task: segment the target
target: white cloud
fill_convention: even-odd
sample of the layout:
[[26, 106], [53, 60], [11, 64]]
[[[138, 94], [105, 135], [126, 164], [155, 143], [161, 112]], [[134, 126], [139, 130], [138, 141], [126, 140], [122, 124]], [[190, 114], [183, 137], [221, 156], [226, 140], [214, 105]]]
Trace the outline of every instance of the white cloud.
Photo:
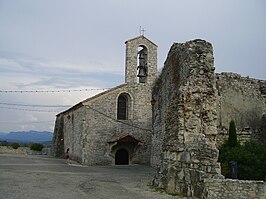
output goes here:
[[[114, 0], [106, 1], [86, 1], [82, 0], [72, 1], [60, 1], [48, 0], [44, 1], [28, 0], [26, 2], [17, 0], [1, 0], [0, 12], [0, 90], [51, 90], [113, 87], [124, 82], [125, 40], [138, 36], [140, 25], [146, 29], [145, 35], [158, 45], [158, 68], [162, 67], [168, 52], [173, 42], [183, 42], [197, 38], [205, 39], [213, 44], [215, 56], [215, 64], [218, 72], [230, 71], [262, 79], [266, 78], [266, 36], [265, 10], [266, 5], [263, 0], [254, 1], [244, 0], [226, 0], [221, 2], [210, 0], [204, 0], [197, 2], [191, 0], [183, 1], [170, 0], [163, 2], [151, 0], [143, 1], [139, 0], [131, 1]], [[0, 101], [7, 102], [31, 104], [75, 104], [91, 96], [93, 92], [56, 93], [36, 94], [0, 94]], [[33, 118], [38, 118], [38, 121], [55, 120], [55, 113], [46, 113], [30, 112], [1, 109], [0, 116], [0, 121], [17, 121], [29, 112], [32, 116], [27, 119], [32, 122]], [[26, 124], [22, 128], [51, 129], [54, 123]], [[14, 124], [10, 125], [1, 123], [0, 131], [10, 129], [19, 130], [21, 124]]]

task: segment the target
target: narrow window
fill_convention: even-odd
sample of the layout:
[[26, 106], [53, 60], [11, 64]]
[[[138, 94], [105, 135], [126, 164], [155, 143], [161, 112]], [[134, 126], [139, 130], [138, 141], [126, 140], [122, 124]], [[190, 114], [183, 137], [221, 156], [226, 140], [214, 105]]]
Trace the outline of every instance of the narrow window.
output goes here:
[[127, 120], [127, 106], [128, 102], [127, 101], [127, 97], [123, 95], [120, 95], [118, 99], [118, 104], [117, 115], [117, 119], [122, 120]]

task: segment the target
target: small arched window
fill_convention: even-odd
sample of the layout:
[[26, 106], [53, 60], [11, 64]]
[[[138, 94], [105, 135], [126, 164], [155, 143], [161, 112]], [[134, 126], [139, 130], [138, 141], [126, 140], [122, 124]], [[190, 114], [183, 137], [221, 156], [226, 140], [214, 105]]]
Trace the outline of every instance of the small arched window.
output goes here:
[[117, 111], [117, 119], [120, 120], [127, 120], [128, 118], [128, 97], [125, 95], [121, 94], [118, 98]]

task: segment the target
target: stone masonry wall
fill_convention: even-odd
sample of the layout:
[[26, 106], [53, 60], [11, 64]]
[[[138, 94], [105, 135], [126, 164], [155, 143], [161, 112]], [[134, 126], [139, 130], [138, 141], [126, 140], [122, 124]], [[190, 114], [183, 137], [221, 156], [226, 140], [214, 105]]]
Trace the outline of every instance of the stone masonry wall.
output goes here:
[[[129, 135], [141, 141], [137, 146], [124, 146], [129, 152], [130, 157], [129, 164], [149, 164], [151, 136], [151, 103], [150, 105], [151, 97], [151, 89], [149, 85], [145, 84], [124, 84], [96, 98], [83, 103], [87, 110], [85, 119], [87, 127], [85, 133], [85, 142], [86, 144], [83, 151], [84, 157], [83, 156], [84, 163], [89, 165], [100, 164], [104, 165], [109, 164], [115, 164], [115, 152], [119, 149], [118, 145], [114, 146], [109, 142], [111, 141], [124, 136]], [[125, 93], [130, 96], [130, 102], [129, 116], [128, 120], [119, 121], [116, 119], [117, 109], [117, 102], [118, 96], [123, 93]]]
[[[257, 133], [255, 132], [251, 129], [247, 128], [240, 131], [238, 129], [237, 133], [237, 137], [238, 141], [242, 144], [248, 141], [258, 139], [255, 137]], [[221, 128], [223, 129], [218, 129], [218, 133], [216, 137], [216, 146], [219, 148], [223, 143], [224, 145], [225, 140], [228, 140], [229, 134], [229, 130], [225, 128]]]
[[264, 114], [262, 118], [262, 124], [259, 132], [258, 139], [259, 140], [265, 145], [266, 145], [266, 114]]
[[153, 109], [154, 121], [154, 132], [153, 139], [158, 136], [162, 143], [162, 147], [152, 146], [156, 149], [151, 156], [162, 156], [161, 162], [157, 163], [160, 167], [157, 175], [154, 180], [154, 184], [169, 193], [175, 193], [190, 196], [202, 196], [204, 188], [203, 177], [210, 177], [223, 178], [220, 174], [220, 166], [217, 162], [218, 156], [218, 151], [215, 147], [215, 143], [210, 138], [214, 137], [217, 133], [216, 123], [217, 123], [215, 78], [214, 72], [212, 50], [211, 44], [201, 40], [196, 40], [181, 44], [174, 44], [171, 48], [161, 75], [155, 85], [153, 92], [153, 98], [156, 102]]
[[[130, 157], [129, 164], [150, 164], [151, 127], [152, 123], [151, 96], [151, 86], [148, 84], [134, 83], [136, 84], [124, 84], [97, 95], [82, 102], [70, 109], [58, 115], [56, 120], [54, 142], [54, 153], [58, 156], [63, 157], [65, 149], [69, 147], [71, 150], [71, 158], [84, 164], [91, 165], [102, 165], [115, 164], [115, 152], [121, 147], [126, 148]], [[119, 121], [116, 117], [117, 115], [117, 102], [120, 94], [127, 94], [129, 98], [128, 120]], [[130, 135], [141, 142], [136, 145], [131, 144], [125, 145], [115, 145], [112, 141], [127, 135]]]
[[242, 77], [238, 74], [232, 73], [222, 73], [220, 74], [216, 74], [216, 85], [218, 92], [219, 107], [218, 110], [219, 117], [218, 118], [218, 124], [219, 128], [226, 128], [228, 129], [230, 121], [233, 120], [235, 121], [237, 129], [241, 130], [246, 128], [257, 129], [261, 125], [261, 121], [262, 115], [266, 112], [265, 100], [260, 90], [259, 80], [254, 79], [247, 77]]
[[[248, 198], [252, 195], [255, 199], [264, 197], [263, 182], [230, 181], [226, 179], [221, 175], [220, 166], [218, 162], [218, 151], [216, 147], [216, 139], [218, 132], [217, 126], [219, 123], [219, 94], [216, 85], [216, 77], [214, 73], [214, 67], [213, 50], [211, 44], [203, 40], [195, 40], [180, 44], [174, 44], [170, 50], [163, 71], [154, 86], [152, 96], [155, 102], [153, 109], [152, 155], [151, 159], [154, 165], [158, 165], [158, 171], [153, 180], [153, 184], [158, 188], [162, 189], [168, 193], [177, 194], [202, 198]], [[250, 194], [248, 192], [248, 183], [255, 191]], [[230, 187], [237, 187], [240, 191], [236, 192]], [[219, 196], [218, 192], [222, 192]], [[156, 139], [161, 140], [156, 142]], [[161, 158], [154, 158], [157, 156]]]
[[64, 157], [64, 119], [63, 115], [58, 115], [56, 119], [55, 124], [53, 140], [52, 148], [52, 152], [51, 152], [53, 156], [58, 157]]
[[263, 181], [255, 181], [228, 179], [205, 179], [204, 181], [206, 193], [207, 198], [214, 199], [225, 199], [229, 198], [242, 199], [265, 199], [266, 186], [265, 185]]
[[[81, 102], [72, 107], [68, 110], [58, 114], [55, 127], [54, 150], [56, 154], [63, 153], [62, 144], [65, 151], [68, 146], [71, 150], [71, 157], [80, 162], [90, 165], [94, 165], [99, 164], [103, 165], [115, 163], [115, 154], [120, 149], [126, 150], [129, 154], [129, 163], [150, 164], [152, 114], [151, 105], [151, 88], [157, 75], [157, 45], [152, 42], [144, 36], [140, 36], [126, 41], [126, 58], [125, 83]], [[147, 75], [145, 83], [137, 83], [138, 61], [138, 53], [139, 47], [144, 47], [147, 51], [147, 65], [145, 65], [147, 71]], [[118, 98], [121, 94], [127, 96], [127, 112], [128, 118], [121, 121], [117, 119], [117, 108]], [[120, 139], [127, 135], [131, 140], [121, 143]]]
[[[262, 120], [260, 129], [258, 135], [258, 140], [259, 140], [264, 144], [266, 145], [266, 113], [264, 113], [263, 117], [262, 115]], [[261, 93], [264, 98], [265, 106], [266, 104], [266, 81], [264, 80], [259, 80], [258, 83], [259, 81], [260, 89]]]
[[234, 73], [222, 73], [220, 74], [216, 74], [216, 87], [218, 91], [218, 106], [217, 110], [218, 114], [218, 122], [217, 124], [219, 132], [216, 137], [217, 146], [221, 145], [225, 139], [228, 139], [228, 134], [229, 124], [231, 120], [234, 120], [236, 124], [238, 139], [241, 143], [243, 143], [249, 140], [256, 140], [265, 143], [266, 132], [262, 126], [265, 126], [265, 122], [263, 119], [266, 109], [266, 96], [265, 81], [251, 78], [247, 77], [242, 77], [238, 74]]
[[83, 152], [84, 145], [85, 145], [83, 136], [85, 135], [83, 134], [85, 130], [84, 125], [84, 119], [86, 114], [86, 110], [83, 106], [79, 108], [72, 111], [67, 112], [63, 114], [64, 120], [63, 128], [64, 134], [64, 150], [65, 152], [67, 148], [70, 148], [71, 159], [73, 159], [79, 162], [82, 162]]
[[157, 45], [152, 42], [145, 37], [143, 36], [139, 36], [139, 37], [126, 41], [126, 57], [125, 64], [126, 68], [125, 73], [125, 82], [128, 83], [136, 83], [137, 81], [137, 69], [136, 71], [138, 64], [138, 47], [143, 46], [147, 47], [148, 53], [148, 72], [147, 83], [149, 84], [153, 84], [157, 76]]

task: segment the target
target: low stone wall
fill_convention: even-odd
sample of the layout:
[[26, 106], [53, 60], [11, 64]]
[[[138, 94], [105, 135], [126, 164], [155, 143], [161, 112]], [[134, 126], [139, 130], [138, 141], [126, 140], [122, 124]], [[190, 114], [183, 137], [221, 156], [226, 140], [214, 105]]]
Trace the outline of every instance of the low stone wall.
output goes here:
[[242, 77], [241, 75], [234, 73], [224, 73], [219, 74], [215, 74], [216, 78], [217, 100], [218, 126], [227, 128], [229, 125], [231, 120], [234, 120], [237, 129], [243, 129], [247, 128], [254, 129], [258, 129], [261, 123], [261, 119], [266, 110], [265, 99], [260, 88], [261, 88], [259, 80], [246, 77]]
[[[250, 130], [239, 130], [241, 131], [237, 131], [237, 135], [238, 141], [242, 144], [248, 141], [256, 139], [254, 136], [254, 133]], [[218, 133], [216, 137], [216, 145], [217, 147], [221, 146], [224, 142], [226, 140], [228, 140], [229, 135], [229, 131], [226, 129], [218, 129]]]
[[0, 146], [0, 154], [27, 154], [31, 151], [30, 150], [28, 147], [19, 147], [18, 149], [14, 149], [10, 146]]
[[244, 180], [222, 179], [204, 179], [205, 189], [205, 198], [216, 199], [232, 198], [251, 199], [265, 199], [265, 185], [263, 181], [250, 181]]
[[0, 154], [17, 154], [34, 155], [51, 155], [50, 148], [43, 148], [43, 150], [41, 152], [37, 151], [30, 150], [30, 148], [28, 147], [19, 147], [18, 149], [14, 149], [10, 146], [0, 146]]

